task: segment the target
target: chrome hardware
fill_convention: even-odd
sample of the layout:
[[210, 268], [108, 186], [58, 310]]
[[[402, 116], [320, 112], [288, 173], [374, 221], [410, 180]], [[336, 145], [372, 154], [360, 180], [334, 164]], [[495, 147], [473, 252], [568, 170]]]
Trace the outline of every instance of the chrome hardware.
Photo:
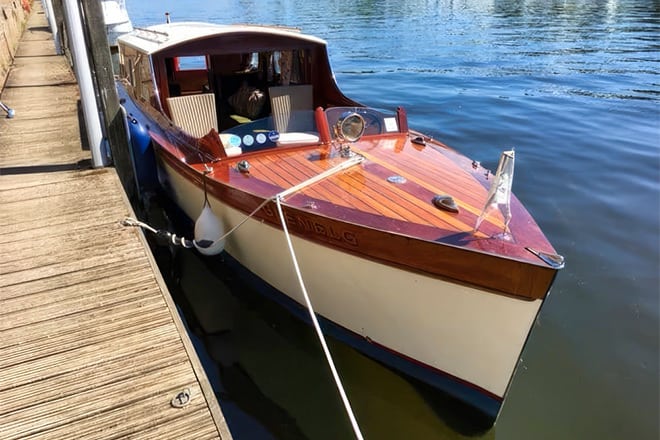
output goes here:
[[440, 209], [454, 213], [458, 213], [459, 209], [454, 200], [450, 195], [437, 195], [433, 197], [432, 202], [434, 206]]
[[250, 165], [248, 161], [246, 160], [242, 160], [237, 163], [237, 170], [242, 173], [249, 173]]
[[181, 408], [186, 406], [190, 403], [191, 399], [191, 390], [187, 388], [179, 393], [172, 399], [170, 403], [172, 407], [177, 408]]
[[398, 175], [392, 175], [387, 178], [387, 180], [389, 183], [398, 184], [402, 184], [407, 182], [407, 180], [405, 177]]
[[349, 112], [342, 117], [336, 124], [334, 127], [335, 136], [340, 142], [339, 149], [339, 153], [342, 158], [351, 158], [354, 154], [351, 150], [350, 143], [357, 142], [361, 138], [364, 133], [366, 126], [364, 118], [356, 112]]
[[538, 251], [529, 247], [524, 248], [534, 254], [551, 267], [558, 270], [563, 268], [565, 264], [565, 260], [564, 257], [558, 254], [554, 254]]

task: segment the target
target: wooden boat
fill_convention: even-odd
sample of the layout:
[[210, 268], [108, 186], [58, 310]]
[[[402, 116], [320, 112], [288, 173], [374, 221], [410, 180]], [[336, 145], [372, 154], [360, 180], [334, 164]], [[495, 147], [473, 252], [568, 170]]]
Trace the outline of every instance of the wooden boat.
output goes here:
[[226, 230], [239, 226], [217, 248], [216, 236], [207, 236], [199, 251], [212, 254], [223, 249], [227, 259], [264, 284], [274, 297], [298, 311], [302, 306], [301, 286], [296, 278], [277, 207], [279, 201], [305, 284], [326, 331], [332, 332], [370, 356], [453, 395], [496, 417], [533, 322], [563, 262], [520, 201], [509, 193], [512, 169], [497, 178], [479, 165], [441, 143], [408, 128], [405, 110], [380, 111], [362, 105], [341, 94], [332, 74], [325, 41], [293, 29], [267, 26], [170, 23], [137, 30], [119, 38], [121, 78], [118, 84], [122, 104], [127, 112], [138, 172], [149, 164], [149, 154], [154, 154], [159, 183], [191, 220], [209, 215]]

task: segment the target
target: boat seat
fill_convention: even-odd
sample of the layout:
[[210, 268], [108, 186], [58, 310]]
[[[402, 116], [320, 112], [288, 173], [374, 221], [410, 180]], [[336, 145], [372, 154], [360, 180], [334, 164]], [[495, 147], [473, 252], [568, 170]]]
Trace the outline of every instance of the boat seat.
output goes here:
[[269, 93], [272, 112], [275, 128], [279, 133], [294, 132], [305, 132], [315, 130], [313, 111], [313, 98], [311, 85], [291, 85], [289, 86], [275, 86], [269, 88]]
[[277, 141], [276, 142], [277, 146], [289, 146], [306, 145], [318, 143], [320, 138], [319, 135], [313, 132], [289, 132], [287, 133], [280, 133]]
[[301, 145], [319, 142], [319, 137], [316, 131], [313, 109], [313, 89], [311, 85], [290, 85], [269, 87], [269, 92], [273, 119], [275, 128], [280, 134], [277, 146], [286, 146]]
[[215, 97], [215, 93], [206, 93], [173, 97], [167, 97], [167, 102], [172, 120], [176, 125], [195, 137], [200, 138], [207, 134], [212, 128], [218, 131], [218, 123], [216, 110]]

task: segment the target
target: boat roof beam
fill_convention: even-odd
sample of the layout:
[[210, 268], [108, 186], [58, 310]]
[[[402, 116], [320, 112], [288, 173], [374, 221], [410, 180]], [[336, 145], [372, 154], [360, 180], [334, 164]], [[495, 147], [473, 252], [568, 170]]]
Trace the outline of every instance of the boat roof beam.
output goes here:
[[152, 53], [151, 55], [169, 57], [204, 54], [211, 55], [222, 55], [240, 53], [246, 53], [303, 49], [312, 49], [320, 46], [295, 39], [280, 39], [274, 40], [267, 35], [241, 34], [235, 34], [230, 36], [226, 36], [221, 47], [217, 45], [217, 41], [213, 38], [207, 38], [184, 43], [174, 46], [168, 46], [167, 48]]

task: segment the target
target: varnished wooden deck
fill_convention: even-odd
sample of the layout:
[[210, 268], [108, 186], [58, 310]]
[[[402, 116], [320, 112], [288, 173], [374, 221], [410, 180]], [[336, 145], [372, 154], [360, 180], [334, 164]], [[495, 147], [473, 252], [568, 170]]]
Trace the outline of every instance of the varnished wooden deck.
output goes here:
[[[81, 148], [77, 106], [78, 88], [63, 56], [57, 56], [39, 1], [34, 3], [35, 11], [31, 15], [1, 100], [16, 111], [15, 119], [0, 119], [0, 439], [100, 439], [121, 438], [230, 439], [230, 434], [207, 379], [140, 232], [120, 226], [119, 221], [132, 213], [114, 169], [93, 170], [88, 168], [89, 153]], [[172, 398], [186, 388], [193, 394], [190, 404], [180, 409], [171, 405]]]

